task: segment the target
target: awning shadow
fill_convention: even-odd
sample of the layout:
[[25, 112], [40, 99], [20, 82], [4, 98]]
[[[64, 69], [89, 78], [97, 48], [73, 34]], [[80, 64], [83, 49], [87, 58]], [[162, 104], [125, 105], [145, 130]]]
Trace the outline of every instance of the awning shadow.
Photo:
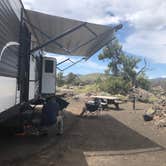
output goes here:
[[140, 134], [122, 123], [116, 119], [109, 115], [103, 115], [99, 117], [97, 116], [91, 116], [83, 118], [81, 118], [79, 122], [69, 134], [67, 140], [69, 145], [73, 148], [78, 148], [82, 150], [83, 151], [124, 151], [131, 150], [144, 149], [161, 148], [161, 146], [160, 146], [148, 138]]
[[[0, 156], [0, 164], [7, 165], [14, 162], [16, 166], [22, 165], [23, 162], [25, 166], [32, 163], [38, 165], [45, 163], [47, 165], [48, 162], [56, 163], [59, 166], [63, 165], [70, 166], [77, 165], [84, 166], [88, 166], [87, 162], [86, 157], [91, 156], [104, 156], [123, 155], [140, 153], [144, 153], [162, 150], [164, 149], [161, 146], [144, 136], [125, 125], [116, 119], [109, 115], [93, 116], [82, 118], [74, 116], [71, 112], [66, 117], [65, 125], [67, 129], [63, 136], [59, 137], [55, 136], [54, 128], [50, 129], [49, 136], [41, 138], [37, 137], [15, 137], [14, 139], [6, 140], [0, 143], [1, 145]], [[71, 118], [74, 118], [73, 122], [71, 122]]]

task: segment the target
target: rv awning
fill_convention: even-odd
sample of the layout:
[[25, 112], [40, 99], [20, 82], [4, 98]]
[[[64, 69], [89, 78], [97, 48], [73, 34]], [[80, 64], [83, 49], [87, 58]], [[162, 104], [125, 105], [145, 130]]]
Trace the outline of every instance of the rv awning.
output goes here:
[[28, 22], [26, 19], [27, 24], [32, 28], [41, 44], [35, 48], [31, 50], [34, 51], [38, 49], [44, 49], [44, 51], [53, 53], [62, 54], [66, 54], [78, 56], [82, 56], [89, 57], [92, 55], [111, 41], [114, 37], [114, 32], [121, 27], [117, 26], [115, 27], [99, 25], [70, 19], [49, 15], [37, 12], [36, 11], [26, 10], [28, 17]]

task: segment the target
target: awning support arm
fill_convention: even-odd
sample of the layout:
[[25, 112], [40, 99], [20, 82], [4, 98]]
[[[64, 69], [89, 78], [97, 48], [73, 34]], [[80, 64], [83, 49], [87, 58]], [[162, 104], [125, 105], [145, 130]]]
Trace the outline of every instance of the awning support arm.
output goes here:
[[[97, 38], [101, 36], [100, 35], [98, 36], [94, 31], [93, 33], [93, 29], [92, 31], [87, 25], [83, 26], [88, 29], [87, 30], [91, 32], [95, 37], [92, 39], [91, 39], [88, 41], [82, 44], [81, 44], [78, 46], [70, 50], [72, 52], [74, 52], [78, 49], [88, 44], [93, 41]], [[122, 24], [120, 24], [116, 26], [111, 29], [111, 31], [117, 31], [117, 30], [122, 28]], [[114, 38], [110, 40], [109, 41], [109, 42], [113, 40], [114, 40]], [[105, 45], [104, 43], [103, 47]], [[89, 59], [88, 57], [87, 59]]]
[[90, 28], [86, 25], [84, 27], [89, 31], [96, 37], [97, 37], [97, 34]]
[[64, 71], [58, 67], [55, 67], [62, 72]]
[[[46, 33], [42, 31], [37, 27], [31, 23], [29, 22], [24, 18], [24, 21], [35, 29], [44, 36], [48, 39], [51, 39], [51, 37]], [[55, 43], [59, 48], [63, 49], [66, 53], [71, 54], [71, 52], [67, 49], [63, 47], [60, 43], [56, 42]]]
[[75, 31], [83, 26], [84, 26], [88, 23], [85, 22], [72, 28], [65, 31], [61, 34], [59, 35], [54, 38], [53, 38], [48, 41], [44, 43], [39, 46], [38, 46], [35, 48], [30, 51], [33, 52], [43, 48], [44, 47], [50, 44], [63, 37], [69, 34], [70, 33], [74, 32]]
[[69, 58], [66, 59], [58, 63], [57, 66], [62, 64], [67, 61], [71, 59]]
[[72, 49], [71, 48], [71, 52], [74, 52], [80, 48], [88, 44], [96, 39], [98, 37], [93, 37], [95, 38], [91, 39], [88, 41], [82, 44], [81, 44], [78, 46]]
[[[63, 69], [60, 69], [58, 66], [57, 69], [63, 72], [64, 71], [77, 64], [82, 61], [86, 59], [84, 56], [83, 58], [82, 58], [79, 60], [75, 62], [71, 61], [69, 58], [64, 61], [70, 60], [68, 61], [72, 62], [72, 64]], [[60, 61], [60, 63], [61, 63], [61, 62]]]
[[[63, 49], [66, 53], [71, 54], [71, 53], [76, 51], [78, 49], [88, 44], [93, 41], [97, 38], [97, 34], [86, 25], [84, 25], [85, 28], [95, 36], [95, 37], [84, 43], [79, 45], [79, 46], [76, 47], [71, 49], [72, 50], [69, 50], [63, 47], [60, 43], [56, 42], [55, 43], [59, 48]], [[52, 38], [49, 36], [49, 35], [42, 31], [37, 27], [31, 23], [29, 23], [24, 17], [24, 21], [35, 29], [47, 38], [50, 39]]]
[[88, 31], [94, 35], [94, 38], [93, 38], [86, 42], [81, 44], [80, 45], [76, 47], [71, 49], [71, 50], [69, 51], [74, 52], [78, 49], [86, 45], [95, 40], [98, 36], [92, 29], [87, 26], [87, 24], [83, 26], [88, 30]]
[[[116, 37], [115, 37], [111, 38], [111, 39], [106, 42], [108, 43], [105, 43], [101, 46], [103, 47], [112, 41], [116, 39]], [[87, 57], [85, 60], [87, 61], [90, 57]], [[97, 49], [96, 53], [98, 51]]]

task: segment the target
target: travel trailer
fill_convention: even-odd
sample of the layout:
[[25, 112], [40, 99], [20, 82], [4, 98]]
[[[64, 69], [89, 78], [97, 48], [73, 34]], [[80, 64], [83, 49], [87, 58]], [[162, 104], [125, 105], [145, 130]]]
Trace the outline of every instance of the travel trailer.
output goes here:
[[104, 46], [114, 39], [114, 33], [122, 27], [119, 25], [114, 27], [92, 24], [85, 22], [68, 19], [24, 9], [24, 7], [21, 0], [1, 0], [0, 3], [0, 126], [11, 127], [18, 126], [20, 112], [24, 105], [38, 99], [42, 96], [43, 97], [55, 94], [56, 90], [56, 57], [46, 57], [44, 52], [48, 52], [66, 55], [83, 56], [87, 59]]

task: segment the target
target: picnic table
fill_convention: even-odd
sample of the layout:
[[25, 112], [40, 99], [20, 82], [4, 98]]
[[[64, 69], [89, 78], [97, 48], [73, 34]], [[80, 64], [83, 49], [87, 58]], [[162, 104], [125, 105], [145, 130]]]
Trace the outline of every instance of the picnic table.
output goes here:
[[95, 95], [97, 96], [91, 96], [91, 98], [98, 99], [102, 99], [100, 100], [106, 101], [107, 105], [111, 104], [115, 105], [116, 109], [119, 110], [120, 108], [119, 109], [119, 104], [123, 102], [117, 97], [113, 96], [99, 96]]

